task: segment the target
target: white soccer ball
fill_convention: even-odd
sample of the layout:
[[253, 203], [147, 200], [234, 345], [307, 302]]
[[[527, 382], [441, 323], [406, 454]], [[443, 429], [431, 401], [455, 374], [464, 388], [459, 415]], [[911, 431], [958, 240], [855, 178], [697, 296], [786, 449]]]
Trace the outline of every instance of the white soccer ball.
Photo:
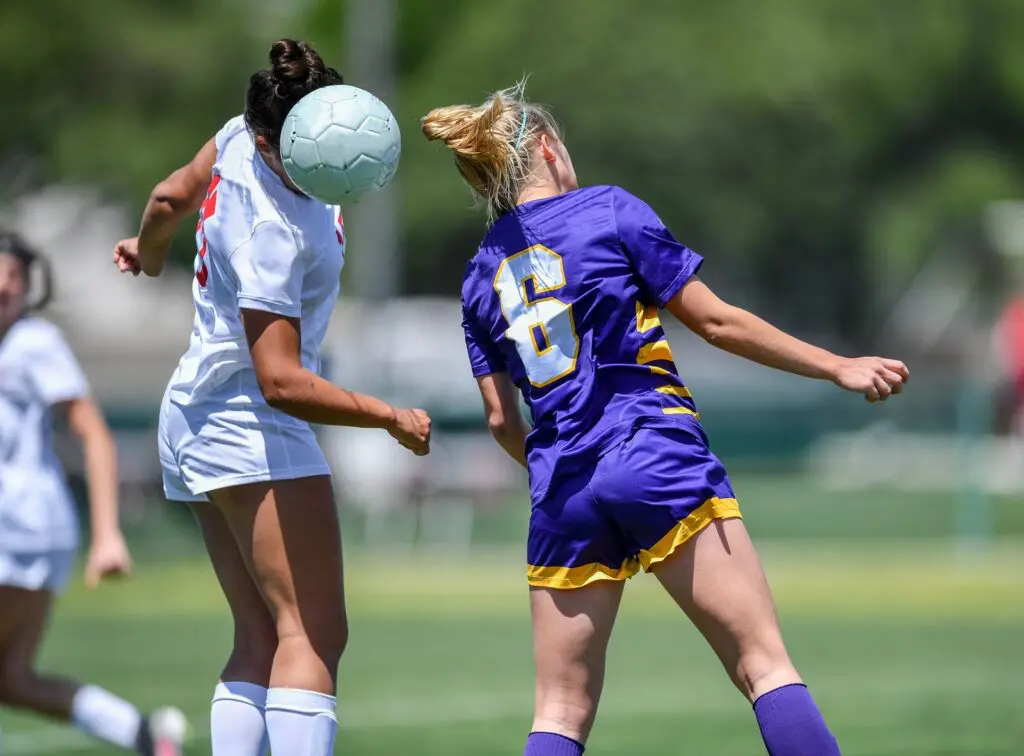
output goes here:
[[397, 170], [401, 151], [400, 131], [393, 114], [381, 100], [367, 91], [348, 85], [334, 85], [315, 90], [304, 97], [292, 108], [284, 122], [280, 144], [281, 157], [288, 176], [306, 194], [328, 204], [352, 205], [369, 193], [381, 190], [390, 183]]

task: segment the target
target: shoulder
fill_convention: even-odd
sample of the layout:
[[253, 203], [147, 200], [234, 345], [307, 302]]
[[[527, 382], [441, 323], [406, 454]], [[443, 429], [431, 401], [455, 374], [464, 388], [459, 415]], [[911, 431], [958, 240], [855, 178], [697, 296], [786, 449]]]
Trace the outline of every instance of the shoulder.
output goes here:
[[479, 277], [482, 265], [480, 258], [480, 254], [478, 251], [466, 264], [464, 270], [462, 288], [463, 299], [465, 299], [467, 295], [472, 292], [476, 285], [476, 281]]
[[299, 256], [303, 247], [300, 236], [295, 228], [279, 218], [255, 218], [249, 231], [229, 253], [233, 257], [240, 252], [257, 253], [261, 260], [289, 260]]
[[608, 185], [594, 188], [602, 190], [602, 196], [606, 197], [616, 209], [635, 207], [647, 207], [646, 203], [638, 197], [622, 187], [614, 185]]
[[5, 351], [8, 357], [24, 364], [26, 370], [40, 380], [50, 381], [77, 375], [80, 369], [77, 360], [62, 331], [56, 325], [37, 317], [26, 317], [17, 322], [4, 339]]
[[243, 115], [237, 115], [226, 122], [217, 133], [215, 137], [215, 143], [218, 153], [219, 153], [232, 141], [243, 133], [248, 140], [249, 136]]
[[68, 349], [67, 342], [62, 330], [52, 323], [39, 317], [25, 317], [18, 321], [12, 328], [8, 336], [12, 341], [12, 345], [24, 353], [44, 353], [56, 349]]
[[472, 302], [493, 291], [493, 280], [499, 264], [498, 257], [482, 245], [479, 251], [467, 262], [464, 273], [462, 288], [462, 298], [464, 304]]
[[608, 195], [611, 200], [611, 207], [617, 229], [654, 226], [661, 225], [660, 218], [650, 205], [640, 198], [621, 187], [611, 185], [608, 189]]

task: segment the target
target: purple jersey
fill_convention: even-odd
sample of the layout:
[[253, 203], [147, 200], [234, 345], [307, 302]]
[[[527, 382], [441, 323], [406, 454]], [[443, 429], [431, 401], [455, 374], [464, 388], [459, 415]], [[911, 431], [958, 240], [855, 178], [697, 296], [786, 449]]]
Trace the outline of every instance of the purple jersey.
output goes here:
[[647, 204], [618, 187], [594, 186], [521, 205], [495, 222], [467, 267], [462, 293], [465, 337], [474, 376], [507, 371], [529, 405], [534, 428], [527, 442], [533, 500], [542, 497], [556, 471], [576, 459], [593, 457], [640, 426], [670, 425], [695, 421], [696, 411], [692, 398], [679, 377], [657, 313], [699, 269], [703, 258], [677, 241]]

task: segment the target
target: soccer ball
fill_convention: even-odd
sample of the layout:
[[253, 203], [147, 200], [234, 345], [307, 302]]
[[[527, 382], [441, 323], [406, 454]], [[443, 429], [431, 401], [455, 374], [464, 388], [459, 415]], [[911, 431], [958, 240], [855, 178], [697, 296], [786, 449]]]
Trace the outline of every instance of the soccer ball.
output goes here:
[[369, 193], [381, 190], [390, 183], [397, 169], [401, 152], [400, 131], [394, 116], [383, 102], [367, 91], [349, 85], [335, 85], [314, 90], [302, 98], [290, 111], [283, 124], [280, 146], [281, 157], [288, 176], [306, 194], [328, 204], [352, 205]]

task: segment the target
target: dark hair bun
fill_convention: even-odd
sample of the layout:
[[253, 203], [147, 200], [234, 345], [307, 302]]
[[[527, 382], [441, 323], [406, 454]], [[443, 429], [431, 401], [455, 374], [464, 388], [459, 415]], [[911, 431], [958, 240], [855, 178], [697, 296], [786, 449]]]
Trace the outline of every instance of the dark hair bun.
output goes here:
[[343, 76], [333, 68], [326, 66], [323, 60], [310, 44], [289, 39], [282, 39], [272, 45], [269, 56], [270, 68], [257, 71], [251, 76], [246, 98], [245, 120], [253, 136], [265, 138], [271, 145], [278, 145], [282, 126], [289, 111], [306, 94], [321, 87], [343, 84]]
[[288, 39], [282, 39], [273, 44], [269, 56], [273, 76], [283, 85], [296, 84], [305, 85], [310, 78], [318, 78], [323, 75], [326, 66], [319, 54], [307, 43]]

